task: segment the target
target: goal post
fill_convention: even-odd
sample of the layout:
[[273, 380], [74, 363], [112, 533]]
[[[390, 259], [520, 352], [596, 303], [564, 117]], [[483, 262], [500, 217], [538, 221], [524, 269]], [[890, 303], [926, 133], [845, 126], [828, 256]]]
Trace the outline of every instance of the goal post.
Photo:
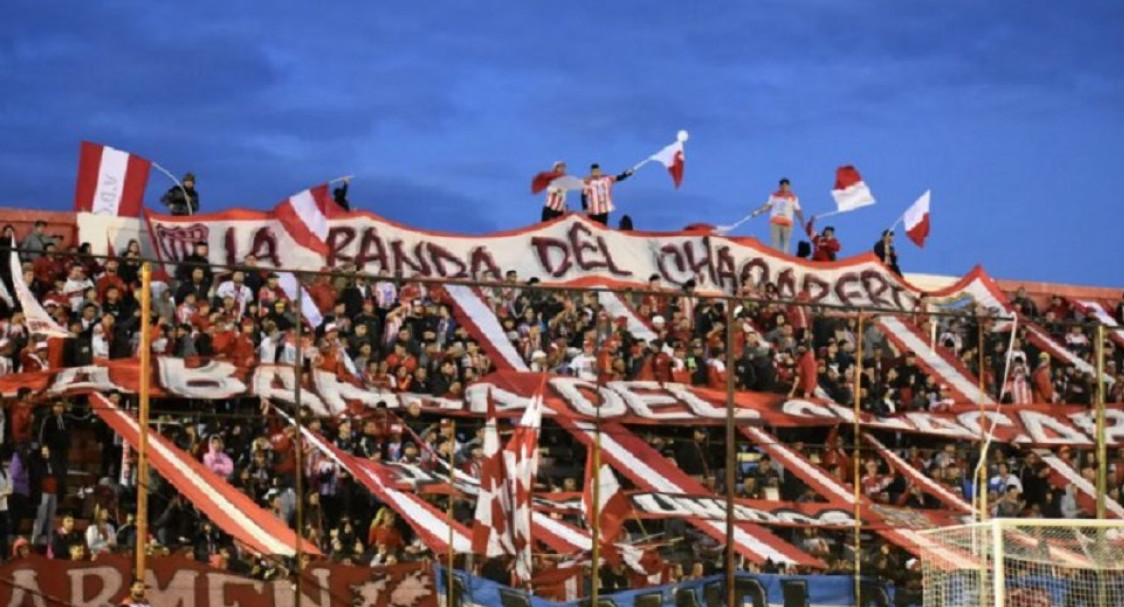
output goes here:
[[920, 557], [922, 572], [923, 607], [1124, 607], [1124, 521], [1067, 519], [995, 519], [985, 522], [921, 531]]

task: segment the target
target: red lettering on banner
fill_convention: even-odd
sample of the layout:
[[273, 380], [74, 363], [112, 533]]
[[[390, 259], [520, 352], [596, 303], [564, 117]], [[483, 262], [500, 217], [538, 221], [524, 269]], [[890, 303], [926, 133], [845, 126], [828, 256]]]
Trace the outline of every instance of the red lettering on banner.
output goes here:
[[866, 270], [861, 273], [861, 281], [863, 286], [866, 291], [870, 306], [878, 307], [885, 307], [889, 305], [888, 301], [882, 298], [882, 294], [889, 290], [889, 285], [883, 276], [881, 272], [873, 270]]
[[737, 291], [739, 286], [738, 277], [736, 270], [736, 264], [728, 246], [719, 246], [715, 254], [715, 273], [716, 281], [719, 287], [728, 292], [733, 293]]
[[499, 281], [502, 276], [501, 272], [494, 259], [490, 251], [485, 246], [478, 246], [473, 248], [470, 254], [469, 269], [471, 276], [477, 279], [484, 279], [490, 274], [492, 279]]
[[[557, 278], [563, 276], [572, 266], [569, 249], [564, 241], [555, 238], [534, 236], [530, 241], [537, 254], [541, 267], [550, 275]], [[558, 251], [561, 255], [561, 261], [556, 265], [552, 257], [552, 251]]]
[[333, 268], [340, 264], [339, 262], [347, 263], [353, 260], [352, 256], [344, 254], [344, 249], [350, 245], [354, 240], [356, 236], [356, 231], [351, 226], [333, 226], [329, 230], [326, 242], [328, 249], [328, 254], [324, 265]]
[[276, 267], [283, 267], [279, 257], [277, 240], [271, 229], [267, 227], [263, 227], [256, 230], [254, 233], [250, 250], [250, 254], [254, 255], [259, 260], [266, 261]]
[[701, 270], [705, 268], [707, 272], [707, 276], [711, 283], [715, 283], [715, 271], [710, 250], [710, 241], [709, 237], [703, 237], [701, 242], [703, 255], [700, 259], [696, 259], [696, 253], [694, 245], [694, 241], [688, 240], [683, 245], [687, 265], [693, 276], [699, 276]]
[[790, 268], [785, 268], [777, 276], [776, 284], [778, 296], [783, 299], [793, 299], [796, 295], [796, 281], [794, 271]]
[[376, 229], [372, 227], [364, 230], [361, 241], [359, 251], [355, 258], [354, 262], [357, 267], [364, 270], [371, 271], [366, 267], [373, 261], [377, 262], [380, 270], [385, 270], [391, 272], [392, 268], [388, 262], [388, 258], [386, 248]]
[[853, 274], [847, 273], [840, 277], [835, 284], [834, 291], [841, 304], [845, 306], [854, 305], [859, 305], [864, 295], [861, 290], [853, 290], [849, 287], [853, 284], [858, 284], [861, 288], [861, 282], [859, 277]]
[[226, 264], [229, 265], [236, 265], [240, 259], [237, 249], [237, 242], [235, 236], [235, 231], [233, 227], [229, 227], [225, 230], [224, 237], [224, 244]]
[[[434, 243], [426, 243], [427, 250], [434, 270], [437, 275], [446, 278], [456, 278], [460, 279], [469, 277], [467, 272], [468, 266], [464, 262], [446, 248]], [[457, 269], [451, 272], [446, 264], [450, 264]]]
[[[608, 269], [612, 275], [622, 277], [630, 277], [632, 273], [617, 267], [608, 248], [604, 237], [598, 236], [589, 241], [593, 234], [589, 227], [582, 223], [574, 223], [568, 232], [569, 244], [573, 251], [574, 260], [580, 270], [589, 271], [601, 268]], [[586, 256], [586, 252], [600, 252], [601, 258], [590, 258]]]
[[740, 272], [741, 284], [762, 285], [769, 282], [771, 278], [771, 272], [768, 264], [762, 257], [756, 257], [747, 261], [743, 264]]
[[[686, 280], [681, 277], [686, 269], [683, 255], [674, 245], [668, 244], [660, 248], [657, 258], [657, 263], [660, 274], [663, 279], [674, 284], [680, 284]], [[675, 265], [675, 269], [680, 275], [680, 277], [674, 277], [670, 273], [666, 264], [666, 258], [670, 255]]]
[[811, 273], [806, 273], [803, 278], [802, 289], [808, 293], [811, 302], [817, 302], [830, 294], [831, 290], [831, 285], [826, 281]]
[[[391, 242], [391, 252], [393, 256], [393, 272], [395, 276], [405, 277], [406, 276], [413, 276], [430, 277], [430, 268], [423, 254], [424, 242], [419, 242], [413, 246], [413, 258], [404, 251], [404, 243], [400, 240], [395, 240]], [[410, 273], [403, 272], [404, 267], [410, 269]]]
[[914, 310], [919, 300], [911, 294], [907, 292], [905, 288], [897, 284], [890, 284], [890, 287], [896, 307], [903, 310]]

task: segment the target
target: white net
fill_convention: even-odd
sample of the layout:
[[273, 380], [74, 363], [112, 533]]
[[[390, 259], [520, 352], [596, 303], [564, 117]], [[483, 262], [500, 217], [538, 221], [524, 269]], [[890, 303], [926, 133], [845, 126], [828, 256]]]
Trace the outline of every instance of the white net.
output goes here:
[[925, 542], [921, 547], [924, 607], [1124, 607], [1124, 521], [1105, 521], [1001, 519], [983, 523], [932, 530], [924, 533]]

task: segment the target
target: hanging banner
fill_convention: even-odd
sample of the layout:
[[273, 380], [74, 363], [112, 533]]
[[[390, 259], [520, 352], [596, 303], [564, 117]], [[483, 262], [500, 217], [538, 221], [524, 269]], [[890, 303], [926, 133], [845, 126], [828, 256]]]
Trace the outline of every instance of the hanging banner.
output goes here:
[[[545, 416], [591, 422], [597, 414], [594, 403], [602, 403], [600, 416], [603, 422], [661, 425], [721, 425], [725, 418], [725, 393], [700, 387], [650, 381], [617, 381], [600, 384], [566, 376], [553, 376], [547, 381]], [[962, 441], [977, 441], [982, 428], [995, 424], [996, 442], [1045, 447], [1065, 445], [1084, 447], [1094, 445], [1095, 414], [1083, 406], [1023, 405], [981, 412], [975, 405], [958, 405], [945, 412], [909, 412], [880, 417], [863, 413], [859, 421], [865, 428], [927, 435]], [[493, 373], [468, 387], [464, 400], [367, 388], [333, 372], [315, 370], [302, 395], [302, 405], [325, 418], [346, 414], [360, 417], [374, 413], [379, 404], [396, 411], [416, 403], [426, 413], [482, 418], [486, 410], [486, 393], [492, 390], [500, 417], [517, 417], [540, 384], [540, 374], [509, 371]], [[295, 382], [292, 366], [285, 365], [236, 366], [228, 362], [155, 357], [152, 396], [208, 400], [226, 400], [242, 397], [257, 397], [275, 402], [292, 403]], [[134, 394], [139, 387], [139, 364], [134, 358], [44, 372], [0, 376], [0, 395], [13, 398], [20, 388], [29, 388], [35, 398], [118, 391]], [[740, 392], [734, 395], [735, 416], [740, 426], [823, 427], [853, 423], [853, 409], [823, 399], [788, 399], [779, 394]], [[1112, 446], [1124, 444], [1124, 410], [1109, 407], [1106, 412], [1106, 441]]]
[[[133, 559], [127, 555], [103, 555], [92, 561], [78, 562], [48, 559], [36, 556], [9, 561], [0, 568], [0, 605], [45, 607], [55, 605], [117, 605], [128, 597], [132, 579]], [[294, 580], [285, 575], [273, 581], [263, 581], [237, 575], [178, 556], [148, 558], [145, 579], [148, 604], [189, 607], [220, 607], [236, 605], [262, 607], [293, 607], [296, 603]], [[439, 607], [430, 565], [414, 563], [383, 567], [362, 567], [313, 562], [304, 571], [301, 605], [309, 606], [352, 605], [362, 607]]]
[[234, 265], [252, 253], [264, 266], [315, 271], [350, 264], [372, 274], [385, 270], [391, 275], [440, 279], [501, 279], [506, 271], [515, 270], [520, 277], [537, 277], [548, 283], [597, 280], [646, 285], [650, 276], [658, 275], [666, 285], [679, 285], [695, 279], [701, 292], [712, 291], [732, 292], [746, 280], [774, 282], [782, 298], [790, 298], [805, 289], [812, 302], [913, 311], [923, 294], [931, 304], [967, 296], [989, 308], [1002, 308], [1003, 296], [982, 270], [976, 269], [952, 287], [927, 294], [887, 269], [871, 252], [835, 263], [811, 262], [779, 254], [755, 240], [680, 232], [658, 233], [612, 231], [579, 215], [570, 215], [554, 222], [483, 236], [431, 232], [404, 226], [366, 212], [353, 212], [329, 218], [325, 254], [300, 246], [272, 212], [232, 210], [215, 214], [191, 216], [146, 215], [153, 247], [163, 262], [174, 263], [186, 256], [196, 242], [207, 242], [214, 262]]

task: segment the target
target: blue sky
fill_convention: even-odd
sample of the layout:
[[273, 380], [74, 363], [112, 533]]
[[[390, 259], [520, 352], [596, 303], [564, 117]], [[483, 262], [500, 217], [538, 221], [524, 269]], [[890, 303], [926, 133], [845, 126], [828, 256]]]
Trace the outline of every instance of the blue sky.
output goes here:
[[[581, 169], [596, 160], [610, 170], [622, 170], [666, 144], [681, 127], [690, 130], [684, 186], [676, 192], [664, 172], [650, 167], [616, 189], [618, 206], [642, 229], [676, 229], [693, 222], [730, 223], [764, 200], [780, 176], [789, 176], [807, 211], [828, 210], [835, 166], [854, 163], [880, 200], [878, 206], [833, 219], [847, 254], [866, 249], [925, 188], [933, 188], [933, 237], [923, 251], [904, 242], [898, 247], [905, 270], [960, 274], [979, 263], [998, 276], [1114, 286], [1124, 283], [1120, 245], [1124, 157], [1124, 1], [770, 0], [711, 2], [593, 1], [367, 2], [66, 2], [14, 0], [0, 23], [0, 205], [57, 209], [71, 208], [78, 143], [87, 138], [139, 153], [177, 172], [196, 172], [205, 210], [235, 207], [268, 208], [291, 193], [344, 173], [355, 173], [352, 199], [364, 208], [419, 227], [476, 233], [522, 226], [538, 218], [541, 201], [527, 192], [530, 176], [560, 158]], [[151, 204], [169, 184], [155, 173], [148, 188]], [[766, 237], [763, 219], [740, 233]]]

